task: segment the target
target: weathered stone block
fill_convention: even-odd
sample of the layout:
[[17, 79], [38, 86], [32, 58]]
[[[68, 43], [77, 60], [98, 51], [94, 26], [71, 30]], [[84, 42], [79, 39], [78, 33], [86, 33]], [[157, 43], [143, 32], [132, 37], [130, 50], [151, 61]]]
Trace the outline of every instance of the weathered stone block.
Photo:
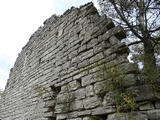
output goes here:
[[81, 45], [78, 51], [79, 53], [83, 52], [87, 50], [87, 45], [85, 44], [83, 45]]
[[114, 45], [120, 43], [119, 38], [118, 40], [115, 36], [111, 36], [113, 37], [109, 38], [109, 43], [110, 41], [111, 45]]
[[94, 38], [96, 39], [91, 39], [91, 41], [87, 43], [87, 49], [88, 49], [92, 48], [98, 44], [98, 39]]
[[95, 63], [104, 58], [104, 56], [102, 52], [100, 53], [99, 53], [91, 58], [90, 58], [89, 62], [90, 60], [90, 63]]
[[51, 117], [55, 114], [52, 112], [46, 112], [44, 117], [49, 118], [47, 117]]
[[99, 96], [93, 96], [95, 97], [90, 97], [83, 100], [83, 104], [85, 109], [89, 109], [94, 108], [100, 105], [101, 105], [101, 99], [97, 97]]
[[99, 73], [89, 74], [89, 75], [82, 77], [82, 86], [86, 86], [94, 83], [98, 81], [102, 81], [103, 79], [104, 78], [100, 76], [101, 72]]
[[93, 96], [94, 94], [94, 92], [93, 85], [90, 85], [86, 87], [86, 96], [88, 97], [89, 96]]
[[119, 68], [123, 71], [129, 73], [137, 73], [138, 71], [138, 66], [136, 64], [132, 63], [124, 63], [120, 65]]
[[84, 77], [82, 77], [82, 86], [85, 86], [91, 84], [89, 83], [93, 83], [92, 82], [93, 75], [91, 74], [89, 75], [88, 75]]
[[55, 100], [51, 100], [46, 102], [45, 101], [45, 106], [46, 108], [50, 107], [54, 107], [56, 103], [56, 101]]
[[69, 116], [66, 114], [57, 114], [56, 120], [63, 120], [67, 118]]
[[73, 75], [73, 80], [75, 80], [80, 79], [83, 75], [83, 73], [81, 71], [80, 73], [74, 76]]
[[154, 109], [154, 107], [152, 103], [151, 102], [147, 102], [149, 103], [146, 103], [140, 106], [139, 109], [142, 110], [149, 110]]
[[91, 50], [85, 52], [81, 55], [80, 55], [82, 60], [88, 59], [89, 58], [93, 56], [93, 49], [89, 49]]
[[100, 94], [108, 91], [108, 85], [107, 87], [108, 83], [107, 81], [101, 81], [103, 82], [98, 82], [94, 84], [94, 90], [96, 94]]
[[160, 109], [160, 102], [155, 102], [155, 108]]
[[84, 117], [83, 120], [103, 120], [99, 117], [93, 116], [87, 116], [89, 117]]
[[89, 117], [84, 117], [83, 120], [104, 120], [104, 118], [102, 118], [99, 116], [87, 116]]
[[84, 108], [83, 105], [83, 104], [82, 100], [77, 100], [79, 101], [75, 101], [71, 102], [70, 106], [70, 110], [74, 111], [75, 110], [80, 110]]
[[150, 110], [146, 112], [143, 113], [147, 113], [148, 119], [151, 120], [159, 120], [160, 118], [160, 110], [158, 109], [159, 110], [154, 109], [156, 110]]
[[139, 113], [122, 113], [118, 114], [114, 114], [108, 115], [108, 119], [106, 120], [148, 120], [147, 115]]
[[74, 118], [72, 119], [66, 119], [69, 120], [84, 120], [81, 118]]
[[94, 54], [98, 54], [96, 53], [103, 51], [105, 46], [105, 44], [103, 44], [102, 42], [100, 43], [95, 46], [93, 46]]
[[70, 98], [69, 97], [69, 93], [65, 93], [63, 94], [59, 94], [56, 99], [57, 103], [65, 103], [69, 102]]
[[92, 33], [92, 38], [96, 38], [98, 36], [103, 34], [108, 30], [114, 27], [114, 24], [111, 19], [109, 19], [105, 21], [106, 23], [106, 24], [99, 27], [99, 31], [98, 31], [93, 34]]
[[68, 84], [68, 91], [76, 90], [77, 89], [81, 86], [80, 82], [79, 82], [76, 80], [73, 81]]
[[100, 107], [93, 109], [92, 108], [92, 113], [90, 114], [99, 116], [102, 115], [107, 115], [113, 113], [117, 112], [116, 111], [116, 107], [115, 109], [113, 106], [109, 106], [105, 107]]
[[55, 107], [55, 113], [65, 113], [69, 111], [69, 108], [70, 104], [69, 103], [65, 103], [63, 104], [57, 104]]
[[135, 94], [135, 97], [136, 101], [144, 101], [148, 100], [155, 99], [155, 96], [152, 86], [148, 85], [140, 85], [142, 86], [131, 87], [127, 89], [129, 91]]
[[123, 85], [123, 86], [127, 87], [134, 86], [136, 83], [138, 78], [134, 75], [136, 74], [127, 74], [124, 76]]
[[80, 88], [82, 89], [79, 89], [76, 91], [74, 93], [76, 99], [82, 99], [86, 97], [86, 92], [85, 88]]
[[115, 50], [111, 48], [108, 48], [108, 49], [104, 51], [104, 55], [107, 56], [111, 55], [111, 54], [115, 53]]
[[114, 93], [110, 91], [111, 92], [106, 93], [103, 100], [103, 106], [108, 106], [116, 104], [115, 103], [115, 98]]
[[90, 64], [88, 59], [86, 60], [85, 60], [82, 62], [78, 63], [78, 68], [80, 68], [88, 66]]
[[68, 91], [68, 85], [64, 85], [66, 86], [62, 86], [61, 89], [60, 93], [66, 93], [64, 92]]

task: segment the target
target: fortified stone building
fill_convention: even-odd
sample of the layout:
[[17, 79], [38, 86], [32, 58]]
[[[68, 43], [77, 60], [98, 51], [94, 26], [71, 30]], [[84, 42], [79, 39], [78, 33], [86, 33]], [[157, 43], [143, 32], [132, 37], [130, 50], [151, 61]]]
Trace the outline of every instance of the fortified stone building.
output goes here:
[[[3, 120], [160, 120], [160, 104], [158, 101], [159, 95], [155, 94], [151, 86], [141, 84], [137, 76], [138, 73], [136, 64], [129, 63], [127, 59], [129, 52], [128, 47], [120, 41], [126, 37], [124, 30], [119, 26], [115, 27], [115, 26], [111, 19], [99, 15], [92, 3], [89, 3], [79, 8], [75, 8], [73, 7], [60, 16], [53, 16], [45, 21], [43, 26], [38, 29], [30, 38], [28, 43], [24, 46], [15, 63], [14, 67], [10, 70], [10, 74], [4, 93], [0, 102], [0, 119]], [[123, 95], [127, 99], [124, 104], [134, 108], [134, 110], [130, 112], [129, 107], [124, 111], [119, 110], [120, 106], [116, 102], [114, 92], [114, 80], [115, 84], [123, 86], [125, 90], [134, 93], [134, 100], [130, 100], [131, 96]], [[130, 103], [134, 103], [133, 107]], [[117, 83], [116, 80], [120, 80]]]

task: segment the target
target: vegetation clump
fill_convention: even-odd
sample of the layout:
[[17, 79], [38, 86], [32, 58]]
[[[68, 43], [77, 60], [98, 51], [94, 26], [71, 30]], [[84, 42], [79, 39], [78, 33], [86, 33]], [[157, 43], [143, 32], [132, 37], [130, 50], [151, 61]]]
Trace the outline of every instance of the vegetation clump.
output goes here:
[[109, 71], [108, 75], [110, 79], [109, 82], [109, 90], [112, 91], [113, 91], [115, 97], [115, 101], [117, 112], [118, 114], [121, 111], [125, 112], [134, 111], [136, 107], [136, 105], [135, 96], [133, 92], [126, 91], [126, 89], [123, 83], [124, 83], [124, 78], [126, 75], [125, 71], [124, 70], [120, 70], [120, 68], [118, 67], [114, 67]]
[[108, 67], [107, 64], [103, 64], [105, 65], [99, 67], [99, 71], [104, 74], [97, 75], [99, 76], [98, 77], [100, 76], [104, 78], [103, 79], [108, 81], [107, 84], [106, 90], [104, 91], [110, 91], [114, 93], [115, 106], [116, 106], [117, 113], [124, 112], [130, 112], [135, 110], [137, 105], [136, 106], [135, 94], [132, 92], [126, 90], [126, 86], [124, 84], [124, 79], [127, 73], [126, 74], [125, 70], [121, 70], [118, 66], [115, 66], [111, 68]]

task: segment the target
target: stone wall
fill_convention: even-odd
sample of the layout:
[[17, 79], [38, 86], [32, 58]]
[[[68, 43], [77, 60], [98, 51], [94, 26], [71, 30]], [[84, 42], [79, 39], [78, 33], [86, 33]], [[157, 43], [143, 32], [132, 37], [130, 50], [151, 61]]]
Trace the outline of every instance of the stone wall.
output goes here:
[[116, 67], [121, 73], [125, 70], [125, 74], [123, 84], [126, 90], [136, 92], [136, 100], [138, 104], [137, 112], [133, 112], [134, 119], [139, 120], [156, 120], [160, 119], [160, 114], [158, 114], [160, 106], [159, 102], [155, 102], [156, 97], [151, 87], [147, 85], [137, 85], [138, 78], [136, 77], [137, 71], [137, 65], [128, 62], [127, 58], [129, 50], [125, 44], [120, 41], [127, 36], [120, 26], [115, 27], [111, 19], [106, 19], [108, 18], [99, 15], [92, 3], [89, 3], [79, 8], [75, 8], [73, 7], [60, 16], [53, 16], [45, 21], [43, 26], [38, 29], [31, 37], [28, 43], [22, 50], [17, 59], [13, 68], [11, 69], [9, 78], [3, 95], [0, 104], [0, 119], [3, 120], [117, 120], [131, 119], [128, 115], [119, 114], [117, 118], [116, 110], [116, 106], [114, 102], [114, 97], [112, 92], [109, 88], [109, 82], [111, 79], [108, 74]]

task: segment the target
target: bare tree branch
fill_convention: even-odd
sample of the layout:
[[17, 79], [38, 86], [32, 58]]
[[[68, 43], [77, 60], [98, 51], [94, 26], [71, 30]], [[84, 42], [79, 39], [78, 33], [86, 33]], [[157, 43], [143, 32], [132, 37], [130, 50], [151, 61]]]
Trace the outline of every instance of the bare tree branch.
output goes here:
[[127, 46], [131, 46], [137, 44], [142, 43], [142, 41], [137, 41], [133, 42], [127, 45]]
[[116, 5], [114, 0], [110, 0], [110, 1], [114, 7], [116, 11], [121, 18], [127, 25], [134, 34], [136, 36], [143, 41], [143, 38], [138, 34], [137, 33], [133, 28], [128, 22], [126, 19], [121, 13], [118, 9]]
[[157, 28], [153, 30], [149, 30], [149, 32], [155, 32], [160, 30], [160, 27]]

